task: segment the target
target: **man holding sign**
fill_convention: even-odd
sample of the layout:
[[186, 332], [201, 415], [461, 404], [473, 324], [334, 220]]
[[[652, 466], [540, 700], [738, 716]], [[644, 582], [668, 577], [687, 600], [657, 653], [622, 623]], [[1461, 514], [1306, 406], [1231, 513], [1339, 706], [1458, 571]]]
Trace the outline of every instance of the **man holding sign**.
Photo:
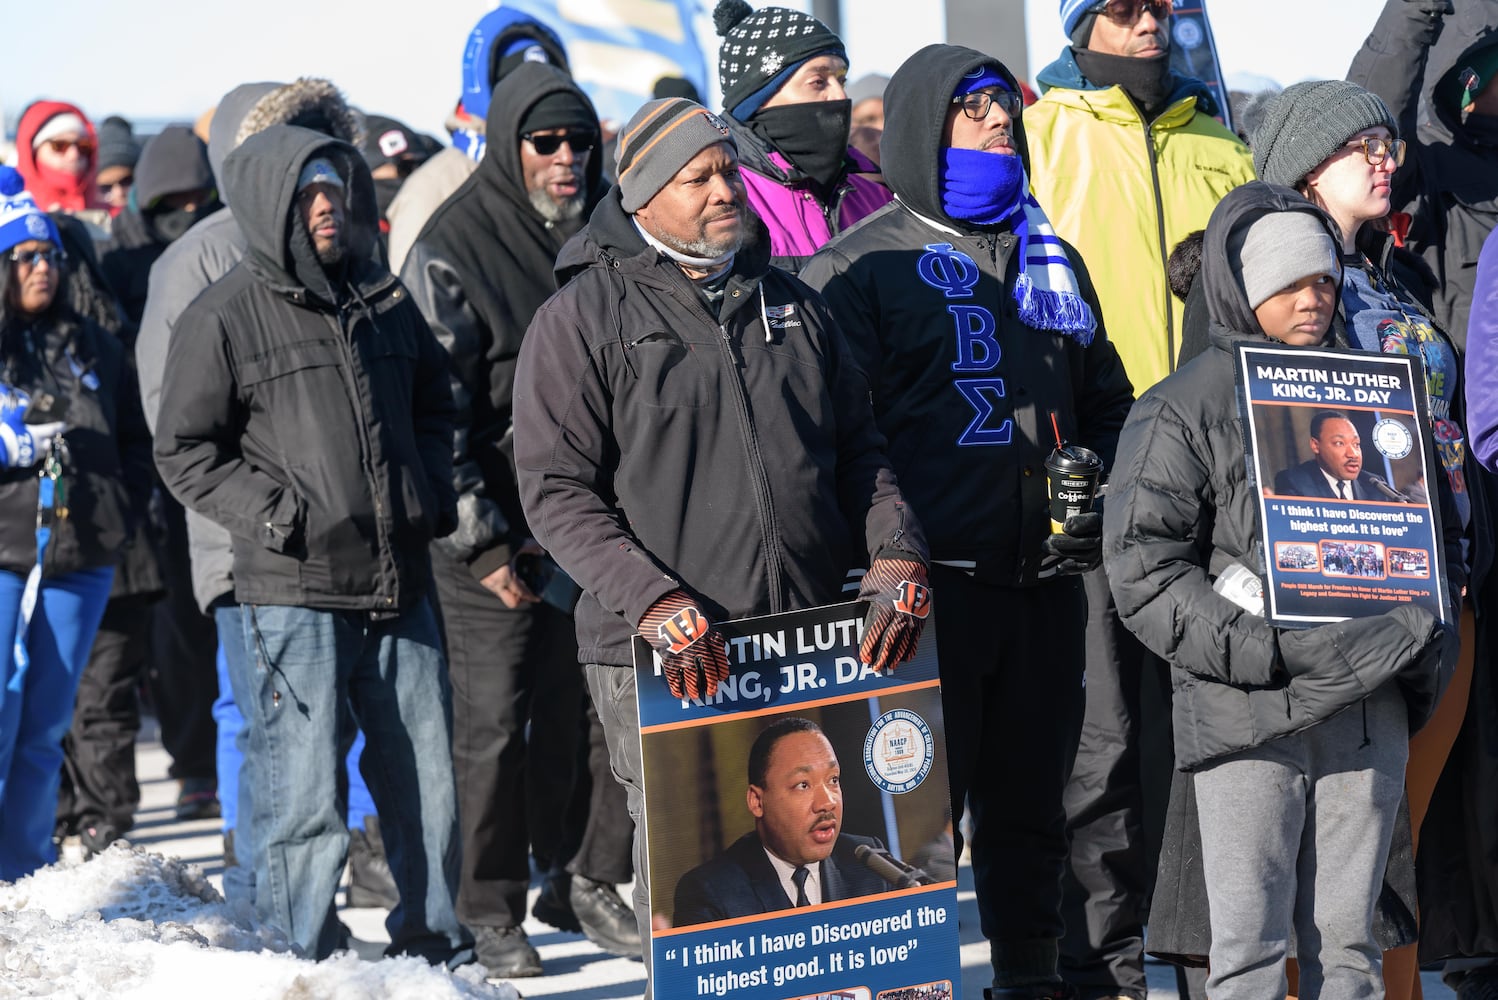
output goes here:
[[924, 534], [900, 493], [870, 407], [869, 389], [820, 297], [768, 261], [768, 246], [744, 240], [751, 223], [734, 141], [724, 120], [690, 100], [670, 98], [645, 104], [619, 135], [616, 185], [558, 259], [559, 292], [538, 310], [522, 347], [515, 385], [515, 454], [525, 515], [538, 540], [585, 591], [575, 613], [581, 659], [636, 826], [636, 912], [643, 938], [649, 939], [648, 875], [639, 828], [644, 793], [631, 641], [637, 629], [659, 652], [666, 683], [677, 698], [711, 698], [730, 669], [716, 622], [834, 603], [847, 568], [871, 560], [860, 594], [872, 602], [859, 655], [876, 668], [892, 668], [912, 654], [930, 607]]

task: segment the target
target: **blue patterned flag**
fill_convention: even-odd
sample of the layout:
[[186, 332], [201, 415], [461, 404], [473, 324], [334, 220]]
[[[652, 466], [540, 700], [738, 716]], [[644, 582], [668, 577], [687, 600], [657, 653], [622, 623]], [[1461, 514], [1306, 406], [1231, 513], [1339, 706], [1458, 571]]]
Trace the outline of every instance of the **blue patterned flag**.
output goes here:
[[1173, 9], [1169, 27], [1172, 39], [1170, 54], [1171, 68], [1180, 75], [1193, 77], [1205, 83], [1211, 91], [1219, 106], [1219, 117], [1228, 128], [1232, 129], [1231, 110], [1206, 7], [1206, 0], [1173, 0]]
[[681, 77], [691, 82], [701, 94], [707, 95], [707, 62], [696, 36], [695, 19], [700, 5], [699, 0], [504, 0], [503, 5], [533, 16], [555, 30], [564, 40], [575, 81], [589, 94], [601, 118], [621, 125], [644, 103], [652, 98], [655, 81], [666, 76]]

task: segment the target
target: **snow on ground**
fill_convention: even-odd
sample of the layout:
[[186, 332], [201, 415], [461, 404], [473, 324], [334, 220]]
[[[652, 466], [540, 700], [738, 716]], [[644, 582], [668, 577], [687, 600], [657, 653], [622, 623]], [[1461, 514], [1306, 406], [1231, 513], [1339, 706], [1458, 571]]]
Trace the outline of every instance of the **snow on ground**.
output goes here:
[[279, 931], [259, 925], [248, 902], [227, 903], [196, 866], [153, 854], [142, 848], [119, 844], [82, 865], [55, 864], [13, 884], [0, 883], [0, 997], [149, 998], [153, 1000], [209, 996], [216, 1000], [464, 1000], [513, 1000], [520, 995], [510, 986], [485, 984], [476, 965], [452, 974], [410, 957], [367, 963], [346, 952], [316, 964], [296, 957]]

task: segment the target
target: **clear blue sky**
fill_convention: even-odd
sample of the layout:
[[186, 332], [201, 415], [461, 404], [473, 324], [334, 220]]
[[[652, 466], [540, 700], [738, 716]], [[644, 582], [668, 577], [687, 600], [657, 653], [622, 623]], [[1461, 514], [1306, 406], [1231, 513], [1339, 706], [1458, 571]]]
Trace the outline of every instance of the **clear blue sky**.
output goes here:
[[[20, 108], [42, 96], [73, 100], [97, 120], [111, 113], [150, 118], [193, 118], [236, 84], [253, 80], [285, 80], [301, 75], [325, 75], [339, 85], [356, 105], [440, 134], [443, 117], [458, 95], [462, 46], [468, 30], [493, 3], [486, 0], [282, 0], [57, 0], [5, 4], [5, 55], [0, 61], [0, 103], [11, 131]], [[1292, 5], [1251, 0], [1207, 0], [1226, 76], [1252, 71], [1286, 83], [1317, 77], [1341, 77], [1382, 5], [1381, 0], [1312, 0]], [[926, 43], [945, 40], [941, 4], [934, 0], [843, 0], [844, 33], [856, 76], [869, 72], [891, 73], [908, 54]], [[1064, 41], [1057, 14], [1058, 0], [1023, 0], [1029, 16], [1031, 74], [1055, 55]], [[811, 0], [780, 0], [785, 5], [809, 10]], [[710, 42], [711, 27], [704, 17], [700, 34]]]

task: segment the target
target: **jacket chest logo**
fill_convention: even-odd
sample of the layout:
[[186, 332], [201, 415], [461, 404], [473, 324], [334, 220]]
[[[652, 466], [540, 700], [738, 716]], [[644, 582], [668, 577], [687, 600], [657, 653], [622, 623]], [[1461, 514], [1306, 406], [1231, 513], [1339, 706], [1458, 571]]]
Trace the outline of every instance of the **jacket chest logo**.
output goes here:
[[771, 329], [784, 329], [799, 328], [803, 325], [800, 319], [796, 318], [796, 307], [793, 303], [784, 305], [766, 306], [764, 312], [766, 322]]
[[[1008, 445], [1013, 441], [1013, 419], [998, 416], [1006, 394], [1004, 378], [990, 375], [1002, 361], [1002, 349], [996, 337], [997, 324], [990, 310], [980, 305], [969, 303], [949, 303], [947, 307], [955, 339], [955, 358], [950, 369], [965, 376], [954, 379], [953, 386], [974, 411], [974, 417], [956, 441], [959, 447]], [[929, 244], [917, 264], [918, 277], [928, 286], [940, 290], [947, 300], [971, 298], [981, 275], [979, 267], [971, 257], [947, 243]]]

